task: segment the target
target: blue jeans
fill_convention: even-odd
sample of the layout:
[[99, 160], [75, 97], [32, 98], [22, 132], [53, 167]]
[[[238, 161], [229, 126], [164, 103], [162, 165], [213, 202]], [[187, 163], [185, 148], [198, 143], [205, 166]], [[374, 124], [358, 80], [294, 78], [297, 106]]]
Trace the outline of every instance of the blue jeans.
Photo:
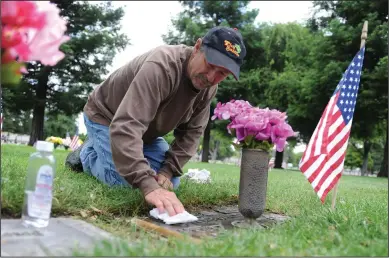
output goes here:
[[[83, 147], [80, 153], [80, 157], [84, 172], [95, 177], [100, 181], [110, 186], [123, 186], [132, 187], [117, 171], [113, 162], [110, 144], [109, 127], [104, 125], [99, 124], [92, 121], [84, 114], [84, 122], [87, 130], [88, 140]], [[150, 167], [158, 173], [165, 159], [165, 153], [169, 148], [169, 144], [162, 137], [158, 137], [150, 144], [144, 144], [143, 149], [144, 156], [148, 160]], [[174, 177], [171, 179], [174, 189], [177, 189], [180, 182], [180, 177]]]

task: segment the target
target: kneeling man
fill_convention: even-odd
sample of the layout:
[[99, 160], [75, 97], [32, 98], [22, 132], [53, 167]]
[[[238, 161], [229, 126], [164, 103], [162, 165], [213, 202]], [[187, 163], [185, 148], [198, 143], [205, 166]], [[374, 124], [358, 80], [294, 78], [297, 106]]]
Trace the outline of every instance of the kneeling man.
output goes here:
[[[203, 38], [199, 38], [194, 47], [182, 45], [172, 46], [167, 45], [158, 47], [139, 56], [114, 72], [91, 93], [84, 108], [84, 120], [87, 131], [88, 139], [80, 148], [69, 154], [65, 164], [74, 170], [83, 171], [95, 177], [102, 182], [110, 186], [124, 185], [140, 189], [148, 203], [157, 207], [161, 212], [166, 211], [172, 216], [184, 211], [184, 207], [172, 190], [178, 187], [183, 167], [196, 152], [200, 138], [210, 118], [210, 105], [217, 92], [217, 85], [231, 73], [238, 81], [240, 70], [246, 51], [241, 34], [237, 30], [224, 27], [214, 27]], [[162, 137], [173, 130], [175, 139], [170, 147]]]

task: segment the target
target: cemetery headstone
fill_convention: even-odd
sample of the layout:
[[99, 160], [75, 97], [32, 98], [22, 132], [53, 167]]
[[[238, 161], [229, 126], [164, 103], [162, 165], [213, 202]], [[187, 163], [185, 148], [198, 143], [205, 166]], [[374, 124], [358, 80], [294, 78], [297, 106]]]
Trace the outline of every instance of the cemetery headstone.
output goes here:
[[198, 238], [207, 237], [217, 237], [220, 233], [235, 229], [248, 228], [258, 230], [264, 230], [289, 219], [289, 217], [281, 214], [278, 214], [265, 211], [259, 218], [255, 219], [255, 226], [252, 221], [248, 221], [239, 211], [237, 205], [228, 206], [216, 207], [212, 209], [190, 213], [197, 217], [198, 221], [187, 223], [168, 225], [163, 222], [163, 221], [155, 219], [151, 217], [144, 218], [145, 220], [166, 228], [172, 230]]
[[39, 228], [27, 227], [23, 225], [20, 219], [1, 219], [1, 256], [68, 256], [73, 254], [73, 250], [90, 252], [93, 248], [104, 240], [115, 240], [114, 236], [109, 233], [98, 228], [84, 221], [70, 218], [51, 218], [48, 227], [44, 228]]

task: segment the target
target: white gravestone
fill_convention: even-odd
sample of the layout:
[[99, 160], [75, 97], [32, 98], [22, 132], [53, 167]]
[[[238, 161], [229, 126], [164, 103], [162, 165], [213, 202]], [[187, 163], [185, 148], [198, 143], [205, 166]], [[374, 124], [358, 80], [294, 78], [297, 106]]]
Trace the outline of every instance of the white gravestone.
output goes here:
[[1, 219], [1, 256], [68, 256], [73, 254], [73, 250], [91, 252], [93, 248], [104, 240], [115, 240], [114, 236], [84, 221], [67, 218], [51, 218], [48, 227], [41, 229], [26, 227], [22, 224], [20, 219]]

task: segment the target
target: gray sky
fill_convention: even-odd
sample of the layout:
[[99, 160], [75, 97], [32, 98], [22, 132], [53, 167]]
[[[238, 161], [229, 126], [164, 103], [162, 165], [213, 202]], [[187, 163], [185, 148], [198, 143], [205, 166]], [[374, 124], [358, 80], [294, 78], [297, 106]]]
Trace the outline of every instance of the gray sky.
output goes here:
[[[125, 15], [122, 21], [122, 32], [126, 34], [130, 39], [131, 45], [127, 47], [124, 51], [116, 55], [110, 68], [110, 73], [138, 55], [164, 43], [161, 36], [162, 34], [166, 33], [171, 25], [171, 18], [179, 13], [182, 9], [180, 3], [175, 1], [114, 1], [113, 5], [117, 7], [124, 7]], [[258, 8], [259, 12], [256, 22], [263, 22], [284, 23], [296, 21], [301, 22], [310, 17], [312, 2], [308, 1], [252, 1], [249, 5], [250, 8]], [[80, 115], [78, 120], [80, 133], [86, 133], [86, 129], [83, 120], [82, 115]]]
[[[121, 66], [138, 55], [164, 43], [162, 39], [161, 35], [167, 32], [169, 27], [171, 27], [171, 17], [176, 16], [182, 9], [180, 3], [176, 1], [146, 1], [142, 2], [138, 1], [120, 2], [113, 2], [116, 7], [124, 7], [125, 11], [125, 16], [122, 21], [123, 26], [122, 30], [130, 39], [131, 45], [123, 52], [114, 59], [111, 71]], [[258, 22], [264, 22], [283, 23], [295, 21], [302, 21], [309, 17], [312, 2], [308, 1], [254, 1], [249, 4], [249, 8], [259, 8], [259, 14], [256, 20]]]

